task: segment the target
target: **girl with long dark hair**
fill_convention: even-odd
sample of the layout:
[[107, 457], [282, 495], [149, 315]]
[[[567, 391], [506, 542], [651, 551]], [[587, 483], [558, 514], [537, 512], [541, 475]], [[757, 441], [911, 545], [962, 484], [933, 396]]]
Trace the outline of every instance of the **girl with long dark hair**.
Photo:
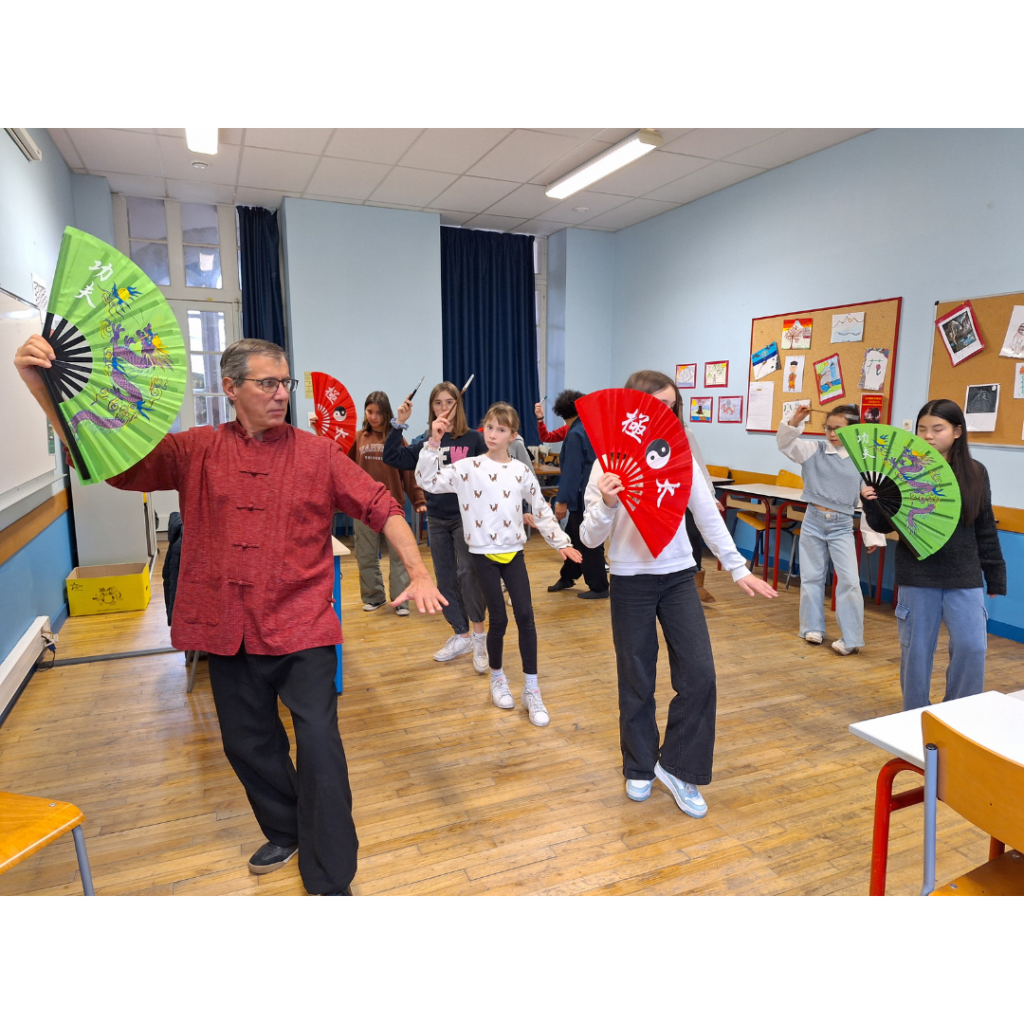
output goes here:
[[[901, 648], [901, 684], [904, 711], [929, 705], [932, 669], [940, 626], [944, 621], [949, 633], [949, 664], [946, 674], [945, 701], [983, 692], [988, 623], [984, 597], [1006, 594], [1006, 567], [1000, 548], [987, 470], [970, 455], [966, 422], [961, 408], [950, 399], [935, 399], [923, 406], [917, 417], [916, 432], [946, 459], [958, 480], [961, 496], [961, 520], [948, 541], [936, 552], [920, 561], [904, 543], [896, 547], [895, 584], [899, 589], [896, 612]], [[869, 526], [882, 533], [891, 528], [878, 508], [873, 487], [863, 487], [861, 493]]]

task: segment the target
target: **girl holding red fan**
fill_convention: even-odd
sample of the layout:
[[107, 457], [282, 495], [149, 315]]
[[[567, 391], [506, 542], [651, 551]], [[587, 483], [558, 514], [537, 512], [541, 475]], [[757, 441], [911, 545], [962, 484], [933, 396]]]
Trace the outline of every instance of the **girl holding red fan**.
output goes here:
[[[683, 517], [675, 534], [658, 556], [654, 558], [618, 495], [626, 488], [619, 474], [604, 472], [599, 459], [594, 465], [585, 496], [586, 511], [580, 533], [582, 542], [593, 548], [610, 538], [607, 558], [611, 567], [611, 613], [618, 679], [621, 746], [627, 798], [638, 802], [649, 798], [654, 777], [663, 782], [683, 812], [701, 819], [708, 811], [698, 786], [711, 782], [715, 735], [716, 675], [710, 640], [701, 602], [694, 580], [696, 565]], [[738, 552], [709, 491], [699, 479], [691, 489], [688, 506], [703, 537], [734, 580], [747, 594], [772, 598], [777, 595], [770, 585], [750, 573], [742, 555]], [[655, 713], [655, 692], [658, 646], [656, 622], [660, 622], [670, 658], [671, 681], [675, 694], [670, 704], [664, 740], [660, 742]], [[624, 387], [647, 393], [670, 408], [682, 424], [682, 399], [672, 379], [656, 370], [634, 372]]]

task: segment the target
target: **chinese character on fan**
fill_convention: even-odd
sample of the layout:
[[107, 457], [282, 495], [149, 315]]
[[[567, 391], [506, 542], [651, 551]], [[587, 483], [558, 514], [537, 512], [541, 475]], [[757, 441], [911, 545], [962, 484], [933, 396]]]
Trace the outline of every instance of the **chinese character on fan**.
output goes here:
[[328, 387], [325, 392], [328, 401], [333, 402], [337, 401], [340, 396], [340, 394], [336, 388], [332, 387]]
[[662, 500], [666, 495], [673, 496], [680, 483], [671, 483], [667, 480], [663, 482], [656, 479], [656, 483], [659, 494], [657, 502], [657, 506], [660, 508]]
[[627, 418], [623, 421], [622, 426], [623, 432], [632, 438], [636, 441], [641, 441], [646, 430], [650, 417], [636, 410], [627, 414]]

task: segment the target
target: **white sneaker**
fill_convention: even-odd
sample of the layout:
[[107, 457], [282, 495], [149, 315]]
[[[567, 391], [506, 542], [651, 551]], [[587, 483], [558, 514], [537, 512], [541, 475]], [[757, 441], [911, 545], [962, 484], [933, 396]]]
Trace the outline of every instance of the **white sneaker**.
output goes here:
[[806, 642], [814, 644], [821, 644], [824, 639], [824, 634], [816, 631], [806, 632], [803, 638]]
[[408, 607], [401, 606], [396, 609], [396, 615], [403, 617], [410, 615]]
[[847, 648], [841, 639], [840, 639], [832, 643], [831, 647], [838, 654], [842, 656], [852, 655], [858, 652], [860, 648]]
[[656, 777], [663, 782], [672, 794], [679, 808], [689, 815], [695, 818], [703, 818], [707, 813], [707, 805], [696, 785], [684, 782], [669, 773], [662, 768], [659, 761], [654, 768]]
[[627, 779], [625, 784], [626, 794], [629, 799], [636, 802], [641, 802], [645, 801], [649, 798], [652, 787], [652, 780], [641, 780]]
[[514, 699], [510, 691], [507, 678], [503, 676], [496, 680], [492, 680], [490, 688], [492, 702], [496, 707], [506, 710], [514, 708]]
[[529, 690], [525, 686], [521, 698], [523, 706], [528, 711], [531, 724], [540, 727], [548, 725], [550, 720], [539, 690]]
[[457, 634], [453, 634], [447, 641], [443, 648], [436, 652], [433, 657], [435, 661], [442, 662], [446, 662], [452, 660], [458, 656], [468, 652], [472, 646], [472, 642], [469, 636], [463, 637]]
[[486, 633], [471, 633], [471, 639], [473, 654], [473, 666], [475, 671], [482, 674], [488, 671], [489, 667], [489, 659], [486, 644]]
[[368, 603], [363, 605], [363, 612], [371, 612], [376, 610], [382, 607], [385, 602], [382, 602], [376, 603]]

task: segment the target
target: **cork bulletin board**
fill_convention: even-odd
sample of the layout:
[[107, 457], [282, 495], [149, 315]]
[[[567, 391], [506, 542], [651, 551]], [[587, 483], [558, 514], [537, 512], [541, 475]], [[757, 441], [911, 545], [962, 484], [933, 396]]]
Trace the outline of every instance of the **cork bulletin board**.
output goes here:
[[[747, 431], [775, 433], [783, 414], [784, 402], [810, 403], [812, 414], [804, 434], [823, 436], [825, 415], [830, 408], [850, 403], [871, 406], [871, 415], [884, 424], [890, 421], [902, 298], [894, 298], [793, 312], [752, 319], [750, 358], [748, 362], [748, 385], [774, 383], [770, 427], [750, 418], [753, 394], [748, 401]], [[770, 350], [773, 343], [776, 351], [776, 368], [770, 371]], [[868, 363], [868, 351], [886, 354]], [[820, 386], [815, 364], [821, 369]]]
[[[935, 308], [937, 320], [969, 301], [984, 348], [955, 365], [937, 326], [934, 331], [928, 399], [949, 398], [965, 409], [968, 386], [1000, 384], [1000, 391], [994, 431], [969, 430], [971, 444], [986, 444], [1024, 447], [1024, 399], [1014, 399], [1015, 385], [1020, 388], [1017, 366], [1024, 362], [1024, 353], [1007, 357], [1001, 355], [1015, 307], [1024, 307], [1024, 292], [962, 300], [938, 302]], [[1010, 351], [1018, 351], [1011, 342]], [[1014, 328], [1020, 327], [1014, 318]]]

